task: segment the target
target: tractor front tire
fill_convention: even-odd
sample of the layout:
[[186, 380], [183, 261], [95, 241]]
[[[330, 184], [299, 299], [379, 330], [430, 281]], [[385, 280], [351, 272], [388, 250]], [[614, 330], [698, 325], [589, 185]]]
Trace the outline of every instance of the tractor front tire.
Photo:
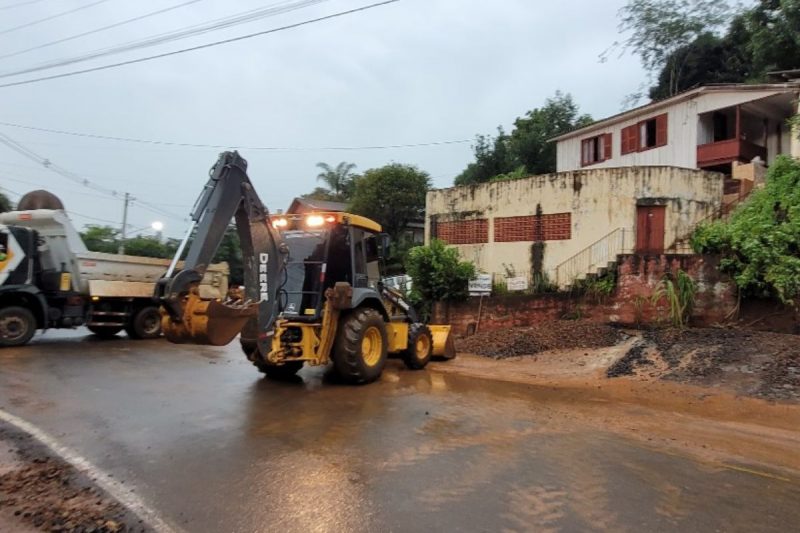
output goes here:
[[36, 320], [32, 312], [28, 308], [17, 306], [11, 306], [0, 310], [0, 347], [8, 347], [21, 346], [28, 343], [34, 335], [36, 330]]
[[355, 384], [364, 384], [372, 382], [379, 378], [386, 364], [388, 349], [388, 341], [385, 324], [383, 318], [379, 312], [370, 308], [362, 308], [354, 311], [341, 319], [332, 357], [335, 371], [339, 378], [348, 383]]
[[410, 324], [408, 343], [406, 350], [402, 352], [402, 358], [405, 364], [409, 369], [416, 370], [422, 369], [427, 365], [431, 358], [433, 349], [433, 339], [430, 330], [426, 325], [418, 323]]

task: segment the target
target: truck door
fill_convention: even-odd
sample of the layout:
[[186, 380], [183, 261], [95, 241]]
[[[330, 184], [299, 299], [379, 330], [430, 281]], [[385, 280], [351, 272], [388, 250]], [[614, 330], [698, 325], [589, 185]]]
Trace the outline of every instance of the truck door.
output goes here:
[[30, 269], [32, 257], [32, 253], [35, 249], [35, 236], [32, 231], [21, 227], [0, 226], [0, 285], [21, 285], [30, 283]]

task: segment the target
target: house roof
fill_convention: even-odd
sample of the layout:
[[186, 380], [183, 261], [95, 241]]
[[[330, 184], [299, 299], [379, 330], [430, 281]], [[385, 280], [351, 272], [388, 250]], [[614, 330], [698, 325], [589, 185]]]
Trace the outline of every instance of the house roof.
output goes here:
[[702, 94], [718, 92], [742, 92], [771, 90], [782, 91], [795, 91], [800, 89], [800, 83], [777, 83], [773, 84], [719, 84], [705, 85], [689, 89], [671, 97], [646, 104], [617, 114], [595, 122], [587, 126], [576, 129], [548, 140], [551, 142], [555, 142], [584, 134], [597, 129], [601, 129], [610, 125], [661, 109], [682, 101], [693, 99]]
[[347, 203], [313, 199], [309, 198], [295, 197], [286, 213], [288, 214], [295, 214], [300, 206], [304, 207], [308, 210], [330, 212], [341, 212], [346, 211]]

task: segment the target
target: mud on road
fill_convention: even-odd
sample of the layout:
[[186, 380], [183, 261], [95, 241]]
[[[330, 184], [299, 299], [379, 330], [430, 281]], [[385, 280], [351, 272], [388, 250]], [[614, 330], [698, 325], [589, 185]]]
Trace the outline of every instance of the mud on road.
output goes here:
[[102, 533], [129, 532], [145, 532], [150, 531], [139, 520], [101, 490], [94, 485], [92, 481], [65, 462], [52, 454], [42, 445], [26, 434], [0, 421], [0, 530], [22, 533], [32, 531]]
[[[800, 338], [796, 335], [772, 333], [734, 328], [668, 328], [649, 330], [629, 330], [577, 320], [546, 321], [531, 327], [510, 328], [506, 330], [482, 332], [456, 341], [458, 351], [496, 359], [535, 358], [545, 372], [555, 378], [559, 373], [566, 377], [573, 376], [576, 365], [596, 367], [605, 365], [606, 378], [628, 377], [648, 381], [656, 379], [707, 387], [726, 389], [734, 393], [769, 400], [800, 401]], [[609, 360], [607, 349], [612, 347], [626, 350]]]
[[640, 341], [633, 345], [625, 355], [607, 370], [607, 377], [629, 376], [661, 379], [703, 386], [726, 388], [736, 393], [771, 400], [800, 401], [800, 336], [725, 328], [687, 328], [644, 331]]

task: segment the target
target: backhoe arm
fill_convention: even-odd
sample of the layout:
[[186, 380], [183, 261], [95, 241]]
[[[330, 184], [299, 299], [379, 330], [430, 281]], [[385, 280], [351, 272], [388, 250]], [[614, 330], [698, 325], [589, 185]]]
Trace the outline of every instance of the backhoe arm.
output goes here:
[[[157, 284], [155, 297], [162, 303], [162, 323], [165, 335], [172, 342], [221, 345], [229, 343], [242, 329], [250, 319], [252, 327], [257, 327], [260, 336], [270, 331], [278, 313], [278, 294], [284, 267], [285, 252], [280, 236], [270, 223], [268, 211], [257, 195], [247, 174], [247, 162], [236, 152], [223, 152], [211, 170], [210, 177], [193, 210], [191, 226], [180, 246], [165, 276]], [[221, 243], [232, 218], [235, 220], [243, 257], [245, 291], [244, 299], [239, 301], [201, 300], [197, 288]], [[183, 269], [176, 273], [176, 266], [188, 243], [190, 242]]]

